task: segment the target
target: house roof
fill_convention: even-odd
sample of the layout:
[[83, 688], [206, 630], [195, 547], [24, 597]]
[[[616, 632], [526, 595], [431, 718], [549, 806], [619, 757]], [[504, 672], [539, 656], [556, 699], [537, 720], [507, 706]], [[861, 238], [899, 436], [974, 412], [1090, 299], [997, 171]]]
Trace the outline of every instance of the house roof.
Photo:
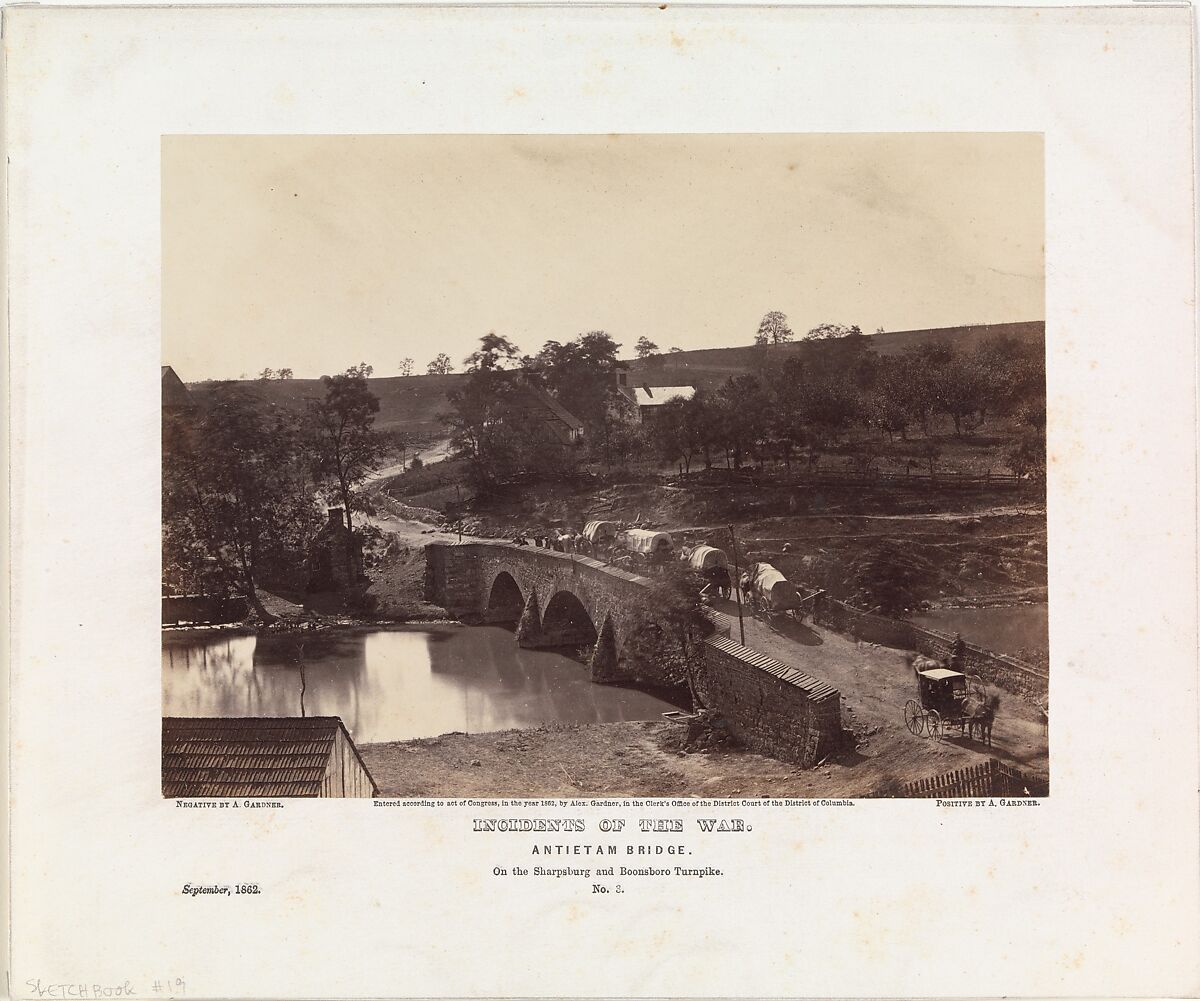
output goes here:
[[161, 370], [161, 382], [162, 406], [189, 406], [192, 402], [190, 391], [170, 365], [162, 365]]
[[659, 406], [676, 399], [690, 400], [694, 397], [696, 390], [694, 386], [671, 386], [661, 387], [641, 386], [635, 388], [635, 400], [639, 406]]
[[577, 431], [583, 431], [584, 423], [559, 403], [556, 399], [543, 389], [535, 384], [526, 380], [522, 385], [531, 397], [551, 411], [560, 421]]
[[164, 797], [302, 797], [319, 795], [339, 728], [365, 771], [371, 778], [339, 716], [325, 717], [255, 718], [162, 718], [162, 780]]

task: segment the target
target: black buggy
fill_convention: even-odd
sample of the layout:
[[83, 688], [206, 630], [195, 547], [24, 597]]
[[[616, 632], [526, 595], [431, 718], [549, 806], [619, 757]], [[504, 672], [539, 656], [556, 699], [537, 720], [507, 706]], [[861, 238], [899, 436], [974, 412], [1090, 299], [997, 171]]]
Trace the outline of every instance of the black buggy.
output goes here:
[[990, 745], [992, 724], [995, 712], [994, 699], [989, 699], [984, 692], [982, 679], [940, 666], [935, 662], [919, 660], [914, 666], [919, 699], [909, 699], [904, 706], [904, 721], [907, 729], [914, 735], [939, 739], [954, 727], [961, 736], [972, 736], [977, 728]]

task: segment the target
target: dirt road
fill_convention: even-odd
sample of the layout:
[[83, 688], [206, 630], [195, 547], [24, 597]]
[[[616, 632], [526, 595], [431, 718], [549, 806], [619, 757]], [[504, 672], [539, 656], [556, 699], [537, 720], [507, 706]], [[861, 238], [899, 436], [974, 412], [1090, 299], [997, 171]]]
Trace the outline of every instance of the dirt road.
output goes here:
[[[896, 762], [895, 777], [902, 781], [980, 761], [990, 755], [1026, 771], [1046, 773], [1048, 756], [1047, 742], [1038, 709], [1014, 694], [992, 689], [1001, 699], [994, 728], [992, 747], [955, 735], [941, 742], [912, 736], [903, 724], [903, 703], [916, 696], [916, 685], [906, 652], [855, 640], [827, 629], [788, 622], [778, 630], [744, 614], [746, 644], [840, 688], [845, 721], [860, 735], [859, 755], [879, 760], [880, 774], [888, 774], [888, 761]], [[735, 602], [717, 602], [717, 610], [734, 618], [733, 639], [738, 639]], [[916, 774], [904, 763], [910, 760], [916, 765], [927, 757], [933, 765], [921, 764]]]

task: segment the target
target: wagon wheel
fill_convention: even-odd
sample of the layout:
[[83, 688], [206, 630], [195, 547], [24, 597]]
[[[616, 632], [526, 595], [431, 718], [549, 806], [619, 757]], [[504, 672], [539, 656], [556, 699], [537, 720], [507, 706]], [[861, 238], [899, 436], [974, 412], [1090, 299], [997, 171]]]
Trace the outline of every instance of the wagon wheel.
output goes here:
[[944, 733], [942, 718], [938, 711], [930, 709], [925, 715], [925, 723], [927, 735], [936, 739], [941, 739]]
[[920, 705], [914, 699], [910, 699], [905, 703], [904, 710], [904, 720], [906, 728], [914, 735], [921, 736], [924, 728], [924, 720]]

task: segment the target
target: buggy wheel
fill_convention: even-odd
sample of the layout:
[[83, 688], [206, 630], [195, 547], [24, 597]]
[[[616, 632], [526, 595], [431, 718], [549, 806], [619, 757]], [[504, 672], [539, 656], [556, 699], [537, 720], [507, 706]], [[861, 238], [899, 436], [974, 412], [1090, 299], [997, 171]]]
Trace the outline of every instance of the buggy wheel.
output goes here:
[[941, 739], [944, 733], [943, 726], [943, 721], [938, 711], [930, 709], [926, 714], [925, 721], [927, 735], [936, 739]]
[[904, 706], [904, 722], [907, 729], [914, 735], [920, 736], [924, 728], [924, 723], [920, 705], [913, 699], [909, 699]]

